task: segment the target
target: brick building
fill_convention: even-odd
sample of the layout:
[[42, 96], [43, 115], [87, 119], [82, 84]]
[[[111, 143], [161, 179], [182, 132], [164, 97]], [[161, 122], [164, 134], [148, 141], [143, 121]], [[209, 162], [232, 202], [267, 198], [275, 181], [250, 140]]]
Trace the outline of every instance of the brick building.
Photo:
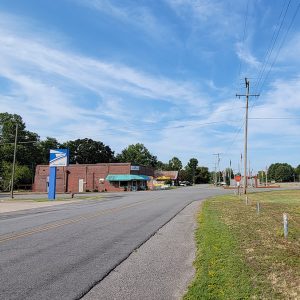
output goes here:
[[[152, 180], [154, 173], [154, 169], [150, 167], [131, 165], [131, 163], [100, 163], [98, 164], [76, 164], [65, 167], [57, 167], [56, 190], [58, 192], [72, 192], [74, 193], [90, 191], [121, 191], [144, 190], [148, 187], [146, 183]], [[47, 192], [49, 180], [49, 165], [38, 165], [36, 168], [35, 178], [33, 188], [33, 192]]]

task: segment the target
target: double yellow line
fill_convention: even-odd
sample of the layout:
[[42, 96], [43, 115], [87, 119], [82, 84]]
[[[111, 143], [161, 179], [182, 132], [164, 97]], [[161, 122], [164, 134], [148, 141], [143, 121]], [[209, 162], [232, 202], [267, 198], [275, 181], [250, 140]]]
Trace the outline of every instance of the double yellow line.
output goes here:
[[5, 243], [3, 242], [14, 240], [32, 235], [38, 233], [39, 233], [60, 227], [71, 224], [77, 223], [81, 221], [89, 220], [100, 216], [103, 215], [107, 215], [107, 214], [116, 212], [121, 211], [128, 208], [134, 207], [143, 203], [145, 202], [138, 202], [136, 203], [119, 207], [96, 212], [74, 217], [60, 221], [54, 222], [46, 225], [33, 228], [32, 229], [17, 233], [1, 235], [0, 238], [0, 243]]

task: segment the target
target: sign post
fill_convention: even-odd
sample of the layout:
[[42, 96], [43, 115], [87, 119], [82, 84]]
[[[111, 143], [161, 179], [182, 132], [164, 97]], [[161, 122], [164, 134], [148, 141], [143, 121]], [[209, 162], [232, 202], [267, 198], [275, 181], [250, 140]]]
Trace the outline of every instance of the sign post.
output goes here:
[[56, 197], [56, 167], [50, 166], [49, 171], [50, 171], [49, 178], [49, 184], [48, 199], [50, 200], [54, 200]]
[[50, 150], [49, 171], [49, 184], [48, 199], [51, 200], [55, 200], [56, 196], [56, 176], [57, 170], [55, 169], [59, 166], [68, 166], [69, 160], [69, 149], [56, 149], [54, 150]]

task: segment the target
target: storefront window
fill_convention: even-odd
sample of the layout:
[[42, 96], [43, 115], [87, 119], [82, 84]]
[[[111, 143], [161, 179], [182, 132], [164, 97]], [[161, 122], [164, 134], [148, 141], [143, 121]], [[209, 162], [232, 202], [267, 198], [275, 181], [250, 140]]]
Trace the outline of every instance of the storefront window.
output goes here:
[[128, 185], [128, 181], [120, 181], [119, 183], [119, 187], [127, 187]]
[[117, 181], [114, 181], [110, 182], [113, 186], [117, 188], [118, 186], [119, 188], [119, 183]]

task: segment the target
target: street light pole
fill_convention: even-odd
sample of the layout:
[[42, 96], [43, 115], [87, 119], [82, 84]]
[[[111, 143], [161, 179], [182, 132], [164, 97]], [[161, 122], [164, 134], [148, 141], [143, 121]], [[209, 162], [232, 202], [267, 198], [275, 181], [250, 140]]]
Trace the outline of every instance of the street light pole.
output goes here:
[[16, 158], [17, 144], [18, 128], [18, 123], [16, 123], [15, 139], [14, 146], [14, 151], [13, 164], [12, 169], [11, 186], [11, 197], [13, 200], [14, 196], [13, 192], [14, 186], [14, 180], [15, 166]]

